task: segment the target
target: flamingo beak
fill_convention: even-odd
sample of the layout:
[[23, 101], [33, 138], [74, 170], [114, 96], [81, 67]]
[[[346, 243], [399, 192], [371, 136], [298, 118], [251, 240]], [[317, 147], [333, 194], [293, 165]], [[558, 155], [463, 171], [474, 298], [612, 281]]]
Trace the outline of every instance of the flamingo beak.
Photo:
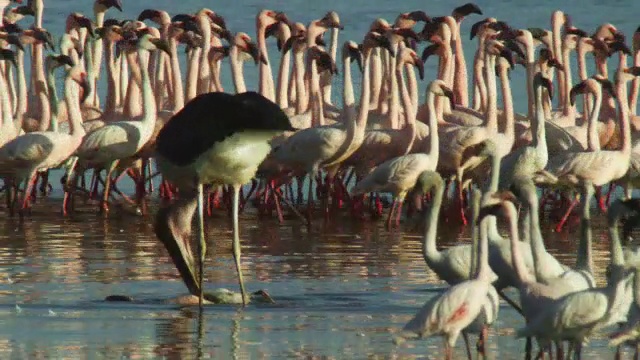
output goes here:
[[247, 52], [251, 55], [254, 60], [256, 65], [260, 62], [266, 65], [267, 63], [265, 56], [263, 55], [255, 43], [246, 41], [247, 47]]
[[80, 75], [80, 79], [76, 79], [76, 81], [80, 86], [82, 90], [82, 96], [80, 100], [81, 104], [85, 102], [85, 101], [89, 95], [91, 89], [90, 86], [86, 73], [83, 73]]
[[454, 94], [452, 90], [446, 87], [442, 87], [442, 90], [444, 94], [449, 100], [451, 109], [454, 110], [455, 108], [455, 99]]
[[257, 291], [253, 294], [256, 295], [261, 296], [262, 300], [266, 303], [274, 304], [276, 303], [275, 301], [266, 290], [260, 290], [258, 291]]
[[154, 39], [150, 39], [150, 42], [158, 49], [164, 51], [167, 55], [171, 56], [171, 53], [169, 45], [167, 41], [163, 39], [159, 39], [155, 38]]
[[417, 67], [419, 75], [420, 80], [424, 80], [424, 62], [420, 61], [422, 60], [420, 59], [416, 58], [414, 58], [414, 65]]

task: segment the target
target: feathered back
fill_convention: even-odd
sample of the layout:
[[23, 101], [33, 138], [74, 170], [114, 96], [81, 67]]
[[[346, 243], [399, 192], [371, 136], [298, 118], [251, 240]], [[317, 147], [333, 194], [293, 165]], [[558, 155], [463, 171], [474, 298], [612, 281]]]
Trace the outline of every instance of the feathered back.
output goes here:
[[235, 133], [250, 130], [260, 130], [289, 131], [294, 130], [288, 118], [278, 105], [255, 92], [247, 92], [235, 95], [219, 92], [212, 92], [197, 96], [188, 103], [166, 123], [158, 135], [156, 143], [156, 152], [165, 159], [179, 166], [185, 165], [190, 163], [217, 143], [221, 142]]

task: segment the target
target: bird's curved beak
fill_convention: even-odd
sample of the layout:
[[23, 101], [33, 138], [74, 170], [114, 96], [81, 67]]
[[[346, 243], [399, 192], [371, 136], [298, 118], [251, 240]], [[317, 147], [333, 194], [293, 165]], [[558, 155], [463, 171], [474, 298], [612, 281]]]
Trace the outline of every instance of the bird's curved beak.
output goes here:
[[283, 53], [281, 54], [286, 54], [291, 48], [293, 46], [293, 42], [295, 39], [295, 37], [291, 36], [286, 40], [282, 46], [281, 52]]
[[419, 75], [420, 80], [424, 80], [424, 62], [416, 57], [413, 60], [414, 65], [417, 67]]
[[449, 99], [451, 110], [454, 110], [455, 108], [455, 99], [454, 94], [452, 90], [446, 87], [442, 87], [442, 90], [445, 96]]
[[121, 0], [113, 0], [110, 4], [111, 6], [115, 8], [121, 12], [123, 11]]
[[554, 58], [552, 58], [548, 60], [549, 65], [555, 68], [560, 71], [563, 71], [564, 73], [564, 68], [560, 62], [556, 59]]
[[356, 61], [357, 61], [357, 63], [361, 73], [364, 71], [363, 67], [362, 54], [359, 48], [351, 48], [350, 46], [349, 50], [351, 62]]
[[169, 45], [167, 41], [163, 39], [153, 38], [154, 39], [150, 39], [150, 42], [154, 44], [154, 46], [160, 50], [164, 51], [168, 56], [171, 56], [171, 53]]
[[426, 47], [423, 51], [421, 57], [421, 59], [424, 63], [431, 55], [435, 54], [438, 49], [440, 45], [440, 44], [435, 43]]
[[151, 20], [155, 18], [160, 16], [160, 12], [158, 10], [154, 9], [144, 9], [139, 15], [137, 19], [139, 21]]
[[74, 78], [74, 80], [78, 83], [82, 90], [82, 96], [80, 100], [81, 104], [85, 102], [85, 101], [89, 95], [90, 91], [90, 84], [87, 76], [85, 72], [80, 74], [79, 78]]
[[82, 27], [86, 28], [88, 33], [91, 37], [95, 37], [95, 34], [93, 24], [89, 18], [85, 17], [77, 17], [76, 20], [77, 24], [81, 27]]
[[580, 83], [575, 85], [570, 91], [570, 103], [573, 107], [575, 104], [575, 99], [579, 94], [583, 94], [586, 89], [586, 84], [583, 82]]
[[17, 62], [15, 57], [15, 53], [12, 50], [8, 49], [0, 49], [0, 59], [7, 61], [10, 61], [17, 69]]
[[273, 304], [277, 303], [275, 301], [266, 290], [261, 290], [257, 292], [257, 295], [260, 295], [265, 303], [269, 303]]
[[61, 64], [66, 65], [70, 67], [72, 67], [75, 65], [73, 59], [67, 55], [58, 55], [55, 60]]
[[265, 56], [261, 52], [255, 43], [247, 41], [246, 43], [247, 47], [247, 51], [251, 56], [254, 60], [256, 65], [260, 62], [266, 65], [267, 63]]
[[35, 16], [35, 13], [31, 6], [26, 5], [22, 5], [15, 8], [14, 11], [19, 14], [25, 16]]
[[25, 50], [23, 45], [20, 39], [20, 37], [15, 34], [8, 34], [6, 40], [9, 44], [15, 45], [17, 49], [19, 49], [24, 52]]

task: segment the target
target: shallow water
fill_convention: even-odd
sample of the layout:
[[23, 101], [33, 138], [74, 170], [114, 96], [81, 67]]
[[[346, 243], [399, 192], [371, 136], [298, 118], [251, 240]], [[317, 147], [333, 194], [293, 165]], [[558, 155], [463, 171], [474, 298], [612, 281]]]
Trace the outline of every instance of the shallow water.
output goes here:
[[[59, 200], [49, 200], [21, 224], [16, 220], [4, 220], [0, 246], [0, 340], [0, 358], [147, 358], [152, 357], [193, 358], [200, 354], [202, 358], [296, 358], [314, 356], [338, 358], [442, 357], [442, 342], [434, 339], [395, 346], [391, 341], [392, 334], [404, 325], [421, 305], [445, 287], [426, 266], [422, 258], [420, 233], [387, 232], [371, 221], [356, 225], [345, 219], [326, 226], [315, 224], [310, 232], [295, 219], [281, 225], [270, 219], [257, 220], [254, 214], [245, 214], [242, 219], [243, 267], [248, 288], [252, 292], [264, 287], [278, 302], [273, 305], [251, 305], [244, 309], [234, 306], [206, 306], [200, 331], [197, 308], [161, 304], [161, 300], [184, 294], [186, 290], [166, 252], [152, 232], [150, 217], [120, 216], [115, 214], [106, 219], [85, 208], [67, 220], [51, 215], [50, 208], [59, 205]], [[206, 287], [237, 289], [231, 250], [229, 221], [219, 213], [208, 221], [209, 255], [206, 270]], [[513, 340], [513, 330], [523, 324], [520, 317], [503, 302], [498, 321], [490, 335], [489, 348], [492, 357], [517, 358], [525, 342]], [[546, 234], [552, 252], [569, 264], [573, 262], [576, 233]], [[604, 229], [599, 224], [594, 232], [596, 266], [600, 283], [607, 259]], [[440, 233], [440, 240], [446, 247], [457, 241], [469, 241], [466, 232], [456, 230], [452, 233]], [[109, 294], [128, 294], [143, 303], [107, 303], [102, 300]], [[595, 339], [586, 351], [593, 356], [611, 354], [604, 341]], [[461, 340], [456, 350], [458, 356], [465, 356]]]
[[[199, 324], [196, 310], [157, 302], [186, 292], [169, 257], [152, 232], [151, 217], [138, 217], [116, 211], [106, 220], [89, 208], [66, 219], [59, 216], [59, 183], [54, 175], [54, 198], [37, 205], [32, 216], [23, 223], [3, 217], [0, 221], [0, 359], [47, 358], [239, 358], [442, 358], [442, 342], [436, 338], [395, 347], [390, 335], [404, 325], [422, 304], [446, 286], [427, 268], [422, 258], [419, 233], [386, 232], [376, 223], [354, 224], [346, 218], [324, 227], [318, 219], [310, 233], [294, 219], [282, 224], [247, 213], [242, 220], [243, 264], [248, 290], [267, 289], [278, 302], [274, 305], [252, 305], [244, 309], [233, 306], [211, 306], [204, 309], [204, 321]], [[242, 1], [215, 3], [192, 0], [124, 1], [125, 15], [112, 11], [107, 17], [132, 18], [145, 8], [154, 7], [168, 10], [172, 15], [209, 6], [226, 17], [230, 29], [254, 34], [254, 15], [263, 7], [286, 11], [292, 20], [305, 22], [337, 9], [346, 28], [340, 40], [361, 40], [372, 19], [381, 16], [393, 21], [398, 12], [424, 8], [432, 16], [451, 12], [450, 1], [406, 1], [400, 3], [378, 0], [306, 2], [302, 0]], [[638, 24], [632, 0], [600, 2], [572, 0], [561, 4], [551, 1], [478, 1], [485, 14], [506, 20], [515, 27], [548, 26], [551, 12], [559, 7], [572, 15], [575, 24], [590, 31], [602, 22], [611, 21], [630, 36]], [[206, 271], [207, 288], [237, 288], [231, 252], [229, 221], [219, 213], [208, 222], [210, 249]], [[524, 342], [513, 340], [513, 329], [522, 325], [521, 317], [503, 303], [488, 343], [490, 358], [521, 358]], [[43, 25], [58, 36], [63, 29], [65, 16], [73, 10], [91, 14], [91, 1], [48, 0]], [[551, 251], [569, 265], [574, 261], [577, 233], [544, 233]], [[601, 222], [594, 225], [594, 236], [605, 240], [595, 242], [595, 258], [600, 284], [608, 257], [606, 236]], [[523, 69], [518, 68], [512, 75], [515, 107], [518, 112], [527, 111]], [[585, 351], [587, 359], [613, 355], [603, 339], [594, 339]], [[446, 245], [468, 240], [468, 235], [454, 227], [450, 233], [440, 232], [440, 240]], [[109, 294], [128, 294], [145, 304], [106, 303], [101, 300]], [[249, 89], [257, 85], [257, 70], [248, 63], [245, 72]], [[426, 63], [426, 81], [420, 83], [421, 89], [435, 76], [436, 61]], [[471, 59], [476, 44], [463, 35], [467, 59]], [[463, 34], [481, 17], [473, 16], [463, 24]], [[465, 356], [460, 340], [456, 349], [456, 358]], [[229, 73], [223, 71], [223, 84], [230, 89]], [[270, 62], [279, 64], [274, 51]], [[337, 101], [341, 92], [332, 94]], [[104, 94], [104, 82], [98, 91]]]

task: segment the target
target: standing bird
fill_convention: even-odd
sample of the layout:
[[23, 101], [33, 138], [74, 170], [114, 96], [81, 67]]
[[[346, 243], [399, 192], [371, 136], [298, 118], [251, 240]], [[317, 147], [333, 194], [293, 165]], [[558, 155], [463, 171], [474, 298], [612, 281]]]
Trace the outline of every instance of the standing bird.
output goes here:
[[[418, 313], [405, 326], [400, 335], [394, 339], [396, 343], [400, 343], [409, 338], [434, 336], [440, 335], [445, 337], [445, 351], [446, 359], [452, 359], [453, 354], [452, 349], [460, 333], [476, 319], [483, 309], [485, 302], [477, 300], [486, 298], [490, 292], [492, 278], [488, 260], [488, 240], [484, 233], [480, 240], [479, 249], [477, 256], [478, 271], [473, 278], [453, 286], [443, 293], [428, 301]], [[481, 211], [480, 218], [484, 217], [485, 207]]]
[[[203, 263], [206, 252], [203, 219], [203, 184], [220, 185], [231, 185], [233, 189], [233, 253], [244, 305], [249, 299], [245, 290], [240, 261], [241, 252], [238, 225], [239, 193], [241, 186], [254, 178], [259, 165], [271, 151], [270, 141], [273, 137], [294, 129], [286, 115], [279, 106], [256, 92], [247, 92], [234, 95], [220, 92], [213, 92], [200, 95], [191, 100], [184, 108], [171, 118], [159, 133], [156, 142], [156, 154], [157, 166], [164, 177], [178, 186], [183, 197], [169, 208], [161, 210], [157, 215], [155, 227], [156, 234], [165, 245], [191, 293], [200, 296], [200, 306], [202, 302]], [[196, 201], [198, 211], [200, 250], [199, 274], [197, 280], [193, 270], [193, 259], [187, 239], [191, 231], [191, 220], [196, 209]]]
[[[111, 176], [121, 160], [128, 159], [136, 155], [150, 139], [153, 133], [157, 117], [156, 106], [147, 65], [148, 61], [141, 61], [147, 58], [147, 52], [158, 49], [169, 53], [169, 48], [166, 41], [154, 37], [148, 33], [144, 33], [137, 41], [138, 58], [141, 63], [142, 93], [144, 109], [142, 120], [122, 121], [112, 122], [91, 132], [85, 136], [76, 154], [81, 168], [96, 167], [104, 167], [107, 171], [105, 180], [104, 193], [101, 203], [101, 211], [109, 210], [107, 203], [110, 189]], [[75, 176], [67, 178], [75, 180]]]

